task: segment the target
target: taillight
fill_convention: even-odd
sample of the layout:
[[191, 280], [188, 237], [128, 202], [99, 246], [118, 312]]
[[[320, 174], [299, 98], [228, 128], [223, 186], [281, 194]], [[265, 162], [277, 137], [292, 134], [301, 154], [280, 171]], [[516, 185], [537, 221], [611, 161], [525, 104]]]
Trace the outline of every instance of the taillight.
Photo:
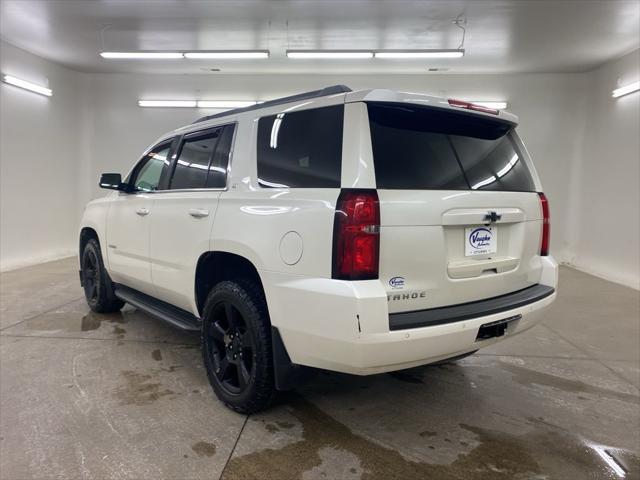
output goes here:
[[497, 115], [499, 114], [499, 110], [486, 107], [482, 105], [475, 104], [461, 100], [449, 99], [448, 101], [449, 105], [460, 108], [463, 108], [476, 111]]
[[337, 203], [334, 224], [332, 279], [361, 280], [378, 278], [379, 260], [379, 241], [380, 213], [378, 196], [376, 190], [341, 190]]
[[540, 256], [548, 256], [549, 252], [550, 240], [550, 222], [549, 203], [544, 193], [540, 192], [538, 193], [539, 197], [541, 206], [543, 223], [542, 224], [542, 234], [540, 250]]

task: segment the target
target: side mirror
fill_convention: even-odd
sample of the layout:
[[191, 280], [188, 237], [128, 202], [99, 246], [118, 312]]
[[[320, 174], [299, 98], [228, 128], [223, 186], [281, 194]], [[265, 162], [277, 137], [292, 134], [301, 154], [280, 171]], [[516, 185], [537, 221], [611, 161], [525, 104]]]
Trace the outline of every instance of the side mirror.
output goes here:
[[99, 185], [101, 188], [115, 190], [125, 190], [126, 185], [122, 183], [121, 174], [117, 173], [103, 173], [100, 178]]

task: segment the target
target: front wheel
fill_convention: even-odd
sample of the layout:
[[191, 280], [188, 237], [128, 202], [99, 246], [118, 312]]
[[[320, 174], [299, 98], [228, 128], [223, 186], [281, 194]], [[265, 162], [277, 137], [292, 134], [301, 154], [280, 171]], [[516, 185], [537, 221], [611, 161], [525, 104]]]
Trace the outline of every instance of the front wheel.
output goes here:
[[203, 358], [208, 377], [214, 391], [220, 400], [233, 410], [245, 414], [254, 413], [268, 407], [275, 395], [270, 327], [266, 305], [260, 288], [251, 281], [223, 281], [214, 287], [209, 294], [204, 307], [202, 329], [202, 348]]
[[99, 245], [95, 239], [90, 239], [86, 244], [82, 252], [81, 261], [82, 282], [87, 303], [93, 312], [102, 313], [106, 313], [118, 311], [124, 306], [124, 302], [115, 296], [113, 285], [104, 266]]

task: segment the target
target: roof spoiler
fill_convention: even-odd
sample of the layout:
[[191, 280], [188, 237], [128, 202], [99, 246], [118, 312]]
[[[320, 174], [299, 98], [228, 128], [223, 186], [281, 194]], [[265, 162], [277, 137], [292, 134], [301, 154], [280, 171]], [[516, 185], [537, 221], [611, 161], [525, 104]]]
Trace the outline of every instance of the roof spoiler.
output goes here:
[[192, 123], [194, 124], [227, 116], [270, 107], [297, 101], [318, 98], [335, 94], [351, 92], [352, 90], [348, 87], [344, 85], [333, 85], [317, 90], [280, 98], [268, 101], [247, 107], [234, 109], [216, 114], [203, 117]]

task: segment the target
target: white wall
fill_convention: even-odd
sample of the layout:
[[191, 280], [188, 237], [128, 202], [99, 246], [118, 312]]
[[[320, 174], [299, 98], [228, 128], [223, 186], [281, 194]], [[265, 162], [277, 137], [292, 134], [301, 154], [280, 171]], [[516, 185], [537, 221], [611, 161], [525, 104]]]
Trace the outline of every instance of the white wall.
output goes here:
[[86, 180], [93, 185], [92, 196], [102, 195], [96, 184], [99, 173], [114, 170], [125, 174], [144, 149], [162, 133], [190, 122], [207, 112], [190, 109], [159, 109], [139, 108], [136, 103], [138, 98], [155, 99], [250, 99], [265, 100], [334, 84], [343, 83], [354, 89], [377, 87], [431, 93], [446, 96], [479, 100], [509, 100], [509, 109], [520, 116], [520, 132], [535, 162], [551, 204], [554, 223], [552, 238], [552, 251], [561, 259], [568, 258], [566, 226], [569, 218], [568, 185], [570, 181], [572, 165], [578, 160], [582, 128], [580, 121], [585, 118], [587, 77], [579, 74], [471, 75], [392, 75], [375, 77], [352, 75], [345, 76], [271, 75], [240, 76], [234, 75], [165, 75], [161, 76], [147, 75], [102, 74], [89, 76], [94, 98], [94, 111], [93, 169]]
[[570, 262], [581, 269], [640, 289], [640, 92], [615, 99], [611, 97], [612, 89], [640, 80], [640, 50], [636, 50], [620, 59], [606, 64], [589, 74], [589, 101], [584, 133], [584, 145], [580, 162], [574, 170], [575, 228], [571, 231], [575, 234], [569, 238]]
[[54, 90], [53, 96], [48, 98], [2, 83], [0, 87], [0, 268], [4, 270], [68, 255], [75, 251], [78, 203], [77, 142], [80, 133], [76, 92], [80, 80], [77, 74], [5, 43], [0, 43], [0, 68], [2, 72], [43, 85], [49, 84]]

